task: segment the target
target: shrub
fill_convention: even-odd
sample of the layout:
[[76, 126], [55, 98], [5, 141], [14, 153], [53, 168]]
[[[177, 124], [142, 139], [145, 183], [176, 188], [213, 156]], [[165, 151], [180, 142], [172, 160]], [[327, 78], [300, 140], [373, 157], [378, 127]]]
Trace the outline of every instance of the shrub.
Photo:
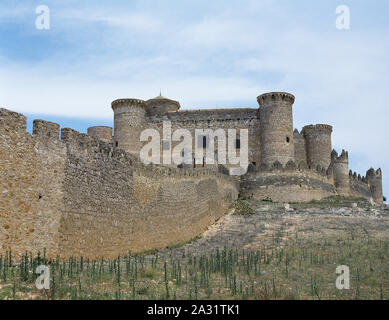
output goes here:
[[243, 200], [237, 200], [233, 205], [233, 207], [235, 210], [233, 214], [236, 215], [251, 215], [255, 213], [247, 201]]

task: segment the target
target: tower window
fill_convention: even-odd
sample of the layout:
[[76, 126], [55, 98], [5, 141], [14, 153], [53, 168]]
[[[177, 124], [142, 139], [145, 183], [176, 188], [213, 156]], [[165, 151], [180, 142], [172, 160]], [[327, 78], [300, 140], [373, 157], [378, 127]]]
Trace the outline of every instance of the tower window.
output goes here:
[[288, 137], [286, 137], [286, 142], [289, 143], [290, 142], [290, 138]]
[[118, 147], [118, 141], [116, 141], [115, 144], [116, 147]]
[[240, 149], [240, 139], [236, 139], [236, 149]]
[[202, 141], [203, 148], [206, 148], [207, 146], [207, 137], [205, 136], [203, 136]]

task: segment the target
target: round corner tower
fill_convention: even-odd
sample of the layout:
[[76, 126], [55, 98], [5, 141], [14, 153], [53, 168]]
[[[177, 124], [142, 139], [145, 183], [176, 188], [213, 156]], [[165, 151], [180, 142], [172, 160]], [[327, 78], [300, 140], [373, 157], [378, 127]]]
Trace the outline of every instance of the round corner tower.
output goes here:
[[135, 99], [119, 99], [112, 102], [112, 108], [114, 112], [114, 141], [116, 146], [130, 153], [138, 155], [142, 147], [142, 143], [140, 140], [140, 134], [146, 127], [146, 110], [147, 106], [143, 100]]
[[314, 167], [318, 165], [327, 169], [331, 162], [331, 153], [332, 149], [331, 136], [333, 128], [329, 125], [323, 124], [319, 124], [315, 125], [308, 125], [303, 128], [303, 135], [306, 141], [306, 145], [307, 159], [308, 165]]
[[372, 168], [367, 171], [366, 176], [372, 196], [373, 200], [377, 203], [381, 203], [383, 202], [383, 198], [382, 177], [382, 171], [383, 170], [379, 169], [376, 171]]
[[293, 116], [292, 107], [295, 100], [295, 97], [291, 94], [283, 92], [271, 92], [259, 96], [257, 100], [260, 106], [259, 111], [259, 116], [261, 132], [260, 136], [261, 142], [261, 163], [270, 165], [277, 161], [284, 165], [290, 160], [294, 161], [294, 149], [293, 126]]
[[180, 103], [177, 101], [166, 98], [161, 95], [158, 96], [145, 102], [147, 106], [147, 110], [149, 115], [152, 116], [157, 115], [161, 115], [165, 114], [169, 112], [175, 112], [179, 110], [180, 108]]
[[349, 166], [348, 152], [343, 149], [339, 158], [337, 153], [334, 149], [331, 154], [333, 169], [334, 179], [336, 191], [337, 191], [339, 195], [345, 196], [349, 196], [351, 191], [350, 190]]

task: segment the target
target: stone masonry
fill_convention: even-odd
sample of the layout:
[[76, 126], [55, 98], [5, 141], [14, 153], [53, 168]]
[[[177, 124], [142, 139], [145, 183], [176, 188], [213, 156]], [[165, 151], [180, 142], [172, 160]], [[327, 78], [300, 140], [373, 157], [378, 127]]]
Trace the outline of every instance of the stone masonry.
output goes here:
[[[363, 197], [379, 203], [383, 202], [381, 170], [369, 169], [365, 178], [348, 170], [348, 152], [343, 150], [340, 156], [331, 147], [332, 126], [322, 124], [305, 126], [301, 131], [293, 130], [293, 111], [294, 95], [282, 92], [271, 92], [257, 97], [260, 108], [181, 110], [179, 102], [160, 96], [147, 101], [136, 99], [120, 99], [113, 101], [114, 127], [90, 127], [86, 135], [68, 128], [62, 128], [57, 124], [41, 120], [34, 120], [32, 135], [26, 131], [26, 118], [21, 114], [0, 108], [0, 250], [12, 249], [15, 254], [23, 254], [26, 250], [39, 251], [46, 249], [49, 256], [67, 258], [71, 256], [82, 256], [90, 258], [111, 258], [129, 251], [140, 252], [191, 240], [225, 214], [238, 195], [261, 200], [266, 199], [282, 202], [303, 202], [335, 195]], [[156, 165], [144, 165], [139, 159], [139, 153], [144, 143], [140, 141], [140, 133], [146, 129], [156, 129], [163, 136], [163, 121], [170, 121], [172, 130], [187, 129], [194, 135], [196, 129], [234, 129], [238, 131], [236, 147], [240, 138], [238, 129], [248, 129], [249, 165], [247, 173], [242, 176], [228, 176], [230, 165], [194, 165], [184, 167]], [[161, 141], [161, 155], [164, 150], [164, 141]]]

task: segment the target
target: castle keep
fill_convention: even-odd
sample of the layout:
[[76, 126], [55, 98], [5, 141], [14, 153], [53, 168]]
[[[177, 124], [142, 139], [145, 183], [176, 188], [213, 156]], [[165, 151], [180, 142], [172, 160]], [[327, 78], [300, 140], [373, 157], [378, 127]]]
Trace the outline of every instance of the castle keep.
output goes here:
[[[379, 203], [383, 202], [381, 170], [369, 169], [365, 177], [349, 171], [348, 152], [343, 150], [339, 155], [332, 147], [331, 140], [332, 127], [326, 124], [308, 125], [299, 131], [293, 127], [293, 105], [296, 98], [287, 92], [265, 93], [257, 98], [259, 108], [188, 110], [180, 110], [179, 102], [160, 96], [147, 101], [136, 99], [121, 99], [113, 101], [114, 127], [90, 127], [86, 135], [68, 128], [62, 128], [57, 124], [41, 120], [34, 120], [32, 135], [26, 131], [26, 119], [24, 115], [0, 108], [0, 250], [11, 249], [19, 255], [28, 250], [37, 251], [46, 248], [48, 255], [61, 257], [80, 256], [91, 258], [112, 257], [132, 251], [139, 252], [190, 240], [202, 232], [225, 213], [240, 192], [243, 197], [286, 202], [303, 202], [335, 195], [364, 197]], [[156, 129], [164, 138], [163, 121], [170, 121], [172, 130], [186, 128], [194, 135], [196, 129], [248, 129], [248, 156], [250, 164], [246, 174], [239, 176], [229, 176], [230, 165], [195, 165], [182, 167], [157, 165], [144, 165], [139, 159], [139, 153], [144, 143], [140, 141], [141, 132], [146, 129]], [[171, 150], [175, 143], [161, 140], [161, 153]], [[206, 135], [198, 140], [207, 147], [210, 137]], [[235, 146], [239, 149], [241, 137], [237, 136]]]

